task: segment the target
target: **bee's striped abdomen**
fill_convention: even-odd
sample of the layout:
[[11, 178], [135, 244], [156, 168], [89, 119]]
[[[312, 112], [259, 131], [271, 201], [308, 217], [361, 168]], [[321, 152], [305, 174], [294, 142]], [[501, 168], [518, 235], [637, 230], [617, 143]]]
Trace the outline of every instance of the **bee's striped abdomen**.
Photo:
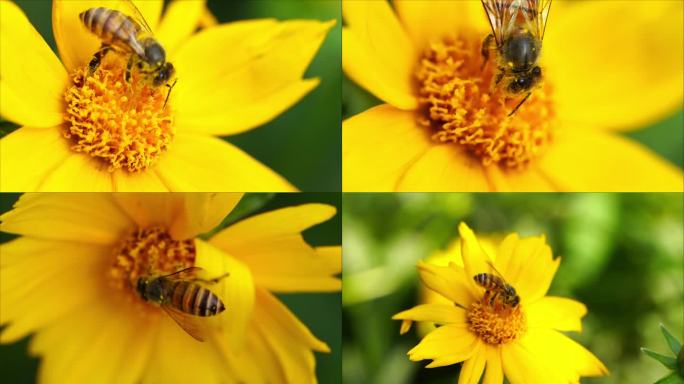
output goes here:
[[136, 36], [141, 29], [140, 25], [128, 16], [118, 11], [106, 8], [98, 7], [100, 8], [91, 8], [81, 13], [79, 16], [85, 26], [105, 43], [122, 47], [135, 48], [130, 45], [136, 41]]
[[208, 289], [198, 284], [185, 281], [178, 281], [173, 288], [171, 302], [173, 307], [190, 314], [197, 316], [212, 316], [221, 313], [225, 308], [220, 298]]
[[503, 280], [502, 280], [497, 276], [492, 275], [487, 273], [480, 273], [473, 277], [476, 282], [481, 286], [487, 289], [503, 288], [504, 284]]

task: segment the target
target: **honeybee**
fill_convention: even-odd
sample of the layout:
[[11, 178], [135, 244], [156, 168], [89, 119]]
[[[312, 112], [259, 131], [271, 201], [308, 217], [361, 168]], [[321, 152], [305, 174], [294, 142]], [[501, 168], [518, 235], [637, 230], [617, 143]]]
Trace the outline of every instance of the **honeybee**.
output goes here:
[[143, 81], [156, 87], [166, 84], [171, 89], [173, 85], [169, 86], [167, 83], [174, 74], [174, 66], [166, 60], [165, 50], [153, 36], [151, 29], [135, 5], [129, 0], [121, 0], [112, 4], [121, 10], [101, 7], [87, 9], [78, 15], [86, 28], [102, 40], [102, 45], [89, 63], [90, 74], [94, 73], [107, 53], [113, 51], [129, 56], [125, 76], [125, 81], [130, 84], [131, 72], [135, 66], [142, 75]]
[[497, 86], [503, 81], [503, 88], [506, 93], [516, 96], [525, 93], [526, 94], [516, 107], [509, 113], [510, 117], [528, 99], [531, 94], [532, 89], [540, 83], [542, 78], [542, 70], [537, 64], [541, 51], [543, 39], [552, 0], [481, 0], [492, 30], [483, 43], [481, 52], [484, 58], [483, 69], [491, 52], [495, 52], [497, 71], [495, 82]]
[[507, 283], [503, 277], [496, 269], [491, 262], [487, 262], [495, 273], [496, 274], [484, 273], [479, 273], [473, 277], [476, 283], [486, 289], [485, 294], [485, 301], [488, 301], [490, 306], [495, 307], [498, 298], [504, 307], [513, 309], [519, 305], [520, 299], [514, 287]]
[[199, 341], [203, 341], [206, 339], [203, 325], [198, 321], [201, 317], [214, 316], [219, 314], [225, 310], [225, 305], [217, 295], [200, 283], [212, 284], [229, 275], [228, 273], [210, 280], [201, 279], [196, 275], [204, 269], [197, 267], [190, 267], [168, 275], [160, 276], [140, 276], [136, 282], [136, 292], [143, 300], [160, 305], [172, 319], [191, 336]]

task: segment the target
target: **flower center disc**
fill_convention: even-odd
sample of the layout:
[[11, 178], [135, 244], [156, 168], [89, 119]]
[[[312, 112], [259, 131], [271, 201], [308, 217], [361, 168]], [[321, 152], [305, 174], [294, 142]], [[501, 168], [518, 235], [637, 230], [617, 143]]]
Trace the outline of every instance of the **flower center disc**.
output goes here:
[[105, 60], [91, 76], [87, 67], [76, 70], [73, 75], [73, 84], [65, 91], [66, 113], [63, 135], [72, 141], [71, 149], [77, 152], [85, 153], [106, 163], [110, 172], [121, 169], [131, 172], [141, 171], [154, 164], [157, 159], [168, 147], [173, 137], [171, 112], [169, 106], [163, 107], [166, 97], [167, 87], [155, 88], [143, 82], [136, 70], [132, 71], [130, 84], [124, 81], [125, 65], [121, 59]]
[[526, 324], [525, 317], [519, 306], [515, 308], [501, 308], [497, 309], [486, 303], [481, 301], [473, 303], [466, 313], [466, 317], [469, 329], [472, 332], [485, 342], [495, 345], [507, 343], [514, 340], [523, 334], [526, 329]]
[[475, 33], [466, 37], [450, 38], [431, 43], [425, 51], [416, 72], [419, 88], [419, 102], [425, 110], [418, 120], [420, 124], [431, 129], [433, 140], [443, 143], [452, 142], [461, 145], [470, 153], [482, 159], [483, 165], [501, 164], [511, 168], [522, 168], [531, 160], [540, 155], [552, 138], [550, 121], [554, 115], [553, 106], [550, 96], [551, 87], [544, 81], [542, 86], [532, 91], [531, 95], [511, 117], [510, 113], [527, 94], [510, 95], [505, 92], [501, 83], [495, 86], [496, 56], [493, 51], [486, 66], [482, 69], [481, 40]]
[[114, 250], [114, 262], [109, 271], [110, 279], [114, 286], [119, 289], [130, 289], [135, 287], [138, 277], [145, 276], [170, 274], [194, 265], [196, 250], [193, 239], [183, 240], [173, 240], [165, 228], [160, 226], [154, 226], [146, 228], [133, 230], [124, 238], [120, 242]]

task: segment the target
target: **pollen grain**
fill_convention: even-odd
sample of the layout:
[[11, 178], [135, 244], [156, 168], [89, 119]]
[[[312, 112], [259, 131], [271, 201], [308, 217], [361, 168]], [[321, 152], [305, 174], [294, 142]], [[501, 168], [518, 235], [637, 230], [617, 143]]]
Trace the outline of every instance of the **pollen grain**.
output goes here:
[[152, 226], [145, 228], [137, 228], [129, 232], [117, 245], [113, 251], [114, 261], [109, 270], [110, 281], [117, 289], [129, 289], [133, 288], [138, 277], [145, 276], [170, 274], [194, 265], [196, 250], [193, 239], [183, 240], [174, 240], [164, 226]]
[[504, 344], [512, 341], [523, 335], [526, 330], [526, 320], [524, 314], [518, 305], [516, 308], [495, 308], [483, 301], [476, 301], [467, 309], [466, 318], [469, 330], [487, 343], [494, 345]]
[[124, 66], [120, 60], [105, 61], [91, 76], [86, 67], [77, 69], [72, 76], [73, 83], [64, 93], [66, 109], [63, 135], [70, 140], [72, 150], [89, 155], [104, 162], [110, 172], [120, 169], [130, 172], [139, 172], [155, 164], [160, 155], [168, 148], [174, 136], [171, 110], [169, 106], [163, 107], [166, 96], [165, 87], [155, 88], [141, 82], [135, 70], [129, 84], [124, 81]]
[[551, 86], [546, 82], [532, 93], [529, 99], [510, 117], [511, 112], [524, 96], [510, 96], [493, 84], [496, 69], [492, 59], [483, 68], [481, 54], [481, 39], [474, 33], [433, 42], [425, 49], [415, 74], [418, 84], [419, 102], [422, 110], [417, 122], [431, 131], [433, 140], [440, 143], [454, 143], [481, 160], [484, 165], [497, 164], [516, 169], [524, 168], [532, 159], [541, 155], [552, 138], [553, 105], [550, 94]]

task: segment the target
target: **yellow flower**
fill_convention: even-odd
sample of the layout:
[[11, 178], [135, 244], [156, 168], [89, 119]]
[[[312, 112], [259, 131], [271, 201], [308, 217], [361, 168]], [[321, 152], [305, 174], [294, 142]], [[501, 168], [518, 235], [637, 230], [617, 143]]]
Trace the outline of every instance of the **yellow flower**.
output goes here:
[[[340, 290], [341, 248], [337, 246], [313, 248], [302, 239], [301, 231], [334, 216], [335, 208], [320, 204], [305, 204], [256, 215], [225, 228], [206, 241], [196, 238], [220, 223], [241, 198], [240, 194], [24, 194], [12, 210], [1, 216], [0, 230], [22, 236], [0, 246], [0, 324], [5, 326], [0, 337], [2, 343], [14, 342], [31, 333], [30, 353], [43, 357], [38, 377], [42, 383], [116, 382], [121, 383], [178, 383], [273, 382], [311, 383], [316, 381], [314, 351], [329, 352], [328, 346], [316, 338], [272, 292], [335, 292]], [[209, 288], [224, 301], [226, 310], [219, 315], [202, 319], [208, 331], [206, 342], [198, 342], [182, 330], [159, 306], [141, 300], [132, 287], [138, 276], [169, 274], [191, 266], [200, 266], [210, 278], [230, 274]]]
[[[429, 288], [449, 300], [449, 304], [439, 303], [423, 304], [395, 315], [393, 319], [402, 320], [401, 333], [408, 332], [413, 321], [429, 321], [441, 325], [424, 337], [421, 342], [408, 353], [411, 360], [433, 359], [427, 368], [463, 363], [458, 383], [477, 383], [485, 370], [483, 383], [488, 384], [501, 384], [505, 376], [511, 384], [558, 383], [577, 383], [581, 376], [601, 376], [609, 373], [604, 365], [591, 353], [559, 331], [581, 331], [581, 319], [586, 313], [586, 307], [577, 301], [561, 297], [545, 296], [560, 262], [559, 258], [554, 259], [544, 237], [519, 238], [517, 234], [511, 234], [504, 239], [495, 254], [486, 253], [471, 229], [462, 223], [459, 227], [461, 241], [462, 267], [452, 262], [446, 267], [420, 261], [418, 266], [423, 283]], [[517, 306], [503, 305], [499, 299], [490, 300], [484, 288], [477, 284], [473, 277], [481, 273], [493, 273], [490, 262], [517, 292], [520, 302]]]
[[[160, 21], [163, 1], [137, 1], [138, 7], [166, 52], [166, 59], [173, 64], [178, 80], [164, 108], [168, 87], [145, 87], [137, 70], [128, 84], [123, 78], [126, 56], [109, 53], [93, 75], [88, 75], [87, 65], [100, 45], [100, 39], [86, 29], [79, 17], [84, 10], [99, 6], [117, 9], [117, 1], [88, 1], [57, 1], [53, 3], [52, 23], [61, 63], [17, 6], [9, 1], [0, 1], [0, 48], [2, 55], [0, 66], [0, 116], [23, 126], [0, 140], [0, 191], [291, 191], [295, 189], [289, 182], [238, 148], [217, 137], [241, 133], [268, 122], [297, 102], [318, 85], [319, 79], [302, 79], [302, 75], [334, 22], [298, 20], [281, 22], [270, 19], [243, 21], [214, 26], [203, 1], [173, 1]], [[193, 34], [199, 25], [209, 27]]]
[[682, 108], [683, 2], [664, 1], [580, 2], [573, 5], [554, 0], [544, 38], [541, 62], [544, 82], [511, 118], [507, 116], [521, 98], [504, 98], [496, 87], [490, 87], [494, 71], [491, 62], [482, 69], [481, 42], [491, 30], [480, 1], [423, 1], [395, 0], [392, 7], [385, 1], [343, 1], [343, 68], [348, 77], [386, 103], [349, 118], [343, 124], [343, 190], [352, 191], [683, 191], [684, 183], [682, 171], [641, 146], [615, 133], [649, 124]]

